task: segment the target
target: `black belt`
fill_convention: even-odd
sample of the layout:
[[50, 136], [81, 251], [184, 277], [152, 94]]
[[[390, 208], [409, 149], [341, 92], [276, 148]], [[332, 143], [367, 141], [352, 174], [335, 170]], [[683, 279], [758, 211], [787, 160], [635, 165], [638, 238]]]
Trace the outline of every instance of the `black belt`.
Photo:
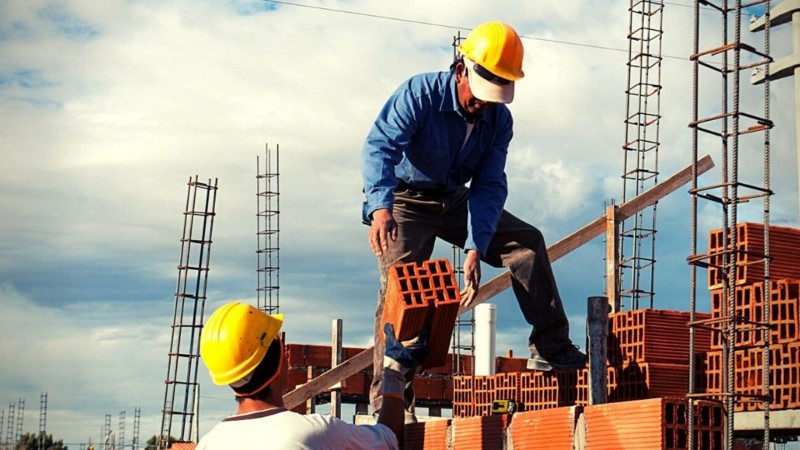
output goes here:
[[399, 181], [395, 192], [403, 191], [430, 196], [434, 196], [439, 197], [443, 196], [447, 194], [444, 189], [438, 188], [421, 189], [404, 182]]

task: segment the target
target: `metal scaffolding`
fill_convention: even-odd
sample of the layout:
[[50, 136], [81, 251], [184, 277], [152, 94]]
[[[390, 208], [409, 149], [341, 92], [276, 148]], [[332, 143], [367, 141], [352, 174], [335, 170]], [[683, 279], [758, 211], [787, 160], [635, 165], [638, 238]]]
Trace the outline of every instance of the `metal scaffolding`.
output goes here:
[[[629, 15], [628, 49], [625, 128], [623, 187], [623, 202], [635, 197], [658, 183], [658, 153], [660, 146], [660, 118], [661, 70], [662, 62], [661, 43], [663, 32], [663, 2], [651, 0], [630, 0]], [[628, 300], [628, 306], [631, 310], [646, 306], [653, 307], [657, 203], [640, 211], [622, 223], [619, 234], [619, 283], [619, 298]]]
[[[197, 176], [189, 179], [184, 217], [184, 225], [175, 299], [171, 341], [163, 407], [161, 433], [159, 440], [159, 450], [168, 448], [171, 436], [180, 441], [190, 441], [198, 436], [193, 436], [193, 427], [198, 406], [197, 401], [199, 390], [197, 379], [199, 360], [199, 340], [203, 322], [215, 210], [217, 181], [200, 182]], [[177, 426], [172, 420], [177, 416]]]
[[[735, 406], [742, 403], [760, 403], [764, 410], [764, 449], [768, 448], [770, 438], [769, 415], [769, 331], [766, 325], [769, 321], [769, 217], [770, 175], [769, 132], [773, 125], [769, 118], [769, 83], [765, 81], [763, 92], [743, 101], [747, 92], [741, 89], [741, 72], [769, 64], [769, 30], [764, 33], [763, 50], [742, 41], [742, 16], [749, 14], [751, 8], [761, 4], [768, 17], [770, 5], [768, 0], [748, 2], [721, 0], [696, 0], [694, 6], [693, 52], [691, 58], [693, 75], [691, 132], [693, 160], [696, 166], [701, 149], [717, 147], [721, 161], [719, 177], [709, 184], [701, 183], [695, 169], [690, 192], [692, 233], [691, 254], [688, 259], [691, 269], [690, 306], [691, 310], [690, 339], [689, 397], [694, 398], [704, 397], [719, 400], [725, 408], [725, 449], [733, 449]], [[735, 379], [735, 356], [743, 350], [736, 340], [740, 333], [761, 333], [763, 344], [763, 382], [762, 395], [751, 395], [737, 390]], [[722, 347], [721, 376], [721, 392], [698, 392], [695, 376], [695, 336], [698, 328], [709, 329]], [[740, 275], [736, 268], [745, 264], [763, 264], [764, 274], [763, 317], [748, 319], [737, 312], [735, 301]], [[696, 320], [697, 298], [697, 267], [719, 272], [723, 302], [721, 316], [707, 320]], [[740, 209], [744, 216], [747, 212], [763, 213], [764, 238], [762, 255], [745, 254], [741, 247], [738, 225]], [[713, 205], [720, 207], [720, 245], [705, 252], [698, 250], [698, 217]], [[688, 408], [688, 448], [696, 448], [694, 408]], [[763, 160], [763, 181], [750, 181], [745, 178], [754, 177], [753, 169]], [[717, 101], [706, 94], [715, 87], [720, 91]], [[722, 31], [717, 38], [711, 38], [710, 29]], [[700, 208], [700, 201], [711, 201]], [[739, 163], [746, 158], [748, 165]], [[711, 218], [703, 216], [705, 223]]]
[[47, 401], [48, 393], [41, 393], [40, 398], [40, 411], [38, 441], [38, 450], [45, 450], [46, 430]]
[[257, 156], [257, 241], [258, 304], [258, 308], [269, 314], [280, 313], [279, 291], [280, 285], [280, 178], [279, 165], [279, 145], [272, 150], [267, 143], [263, 161]]
[[[464, 367], [462, 367], [463, 358], [461, 358], [462, 354], [468, 354], [474, 357], [474, 309], [468, 312], [468, 315], [459, 315], [456, 319], [451, 340], [453, 353], [452, 370], [452, 375], [457, 375], [464, 374]], [[457, 246], [453, 246], [452, 266], [456, 280], [460, 290], [463, 279], [463, 269], [462, 258], [463, 250]]]
[[141, 407], [135, 407], [134, 412], [133, 433], [132, 442], [131, 446], [132, 450], [137, 450], [139, 447], [140, 429], [140, 425]]
[[111, 414], [106, 414], [104, 420], [102, 431], [103, 441], [103, 446], [104, 450], [113, 449], [114, 445], [114, 440], [111, 438], [113, 434], [111, 427]]
[[14, 425], [15, 415], [15, 403], [9, 403], [8, 412], [6, 431], [6, 437], [4, 443], [4, 448], [8, 449], [16, 445], [16, 441], [14, 441], [13, 436]]
[[120, 449], [124, 449], [125, 445], [125, 427], [126, 411], [123, 410], [119, 412], [118, 432], [117, 437], [117, 444]]
[[18, 445], [20, 441], [21, 437], [23, 433], [23, 427], [25, 404], [25, 398], [18, 399], [17, 408], [17, 416], [16, 429], [14, 437], [14, 442]]

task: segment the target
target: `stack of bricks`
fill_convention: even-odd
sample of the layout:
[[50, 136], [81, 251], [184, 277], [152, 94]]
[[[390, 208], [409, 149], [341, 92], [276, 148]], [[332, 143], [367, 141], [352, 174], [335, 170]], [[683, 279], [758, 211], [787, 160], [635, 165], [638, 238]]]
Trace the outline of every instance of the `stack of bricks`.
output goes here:
[[[446, 360], [450, 363], [417, 372], [414, 382], [415, 399], [426, 402], [446, 404], [453, 401], [454, 386], [453, 373], [454, 368], [458, 367], [460, 372], [472, 372], [472, 355], [464, 355], [448, 354]], [[318, 376], [331, 368], [331, 346], [288, 343], [285, 347], [289, 367], [288, 374], [287, 391], [292, 390], [308, 381], [308, 369], [312, 370], [312, 378]], [[369, 395], [369, 391], [372, 380], [372, 368], [370, 367], [345, 379], [342, 383], [342, 394], [354, 397], [365, 397]], [[364, 348], [350, 347], [343, 347], [344, 361], [365, 350]], [[304, 412], [304, 404], [296, 408], [296, 412]]]
[[421, 422], [408, 424], [404, 428], [404, 450], [447, 450], [448, 432], [451, 422], [449, 419], [438, 419]]
[[[610, 314], [608, 345], [609, 382], [609, 401], [624, 401], [675, 395], [684, 395], [688, 390], [689, 367], [690, 313], [679, 311], [641, 309]], [[695, 329], [695, 353], [705, 354], [711, 349], [711, 331], [704, 329]], [[711, 317], [708, 313], [697, 313], [694, 320], [705, 320]], [[615, 387], [611, 388], [611, 379], [615, 380]]]
[[512, 415], [504, 414], [500, 415], [477, 416], [466, 418], [455, 419], [452, 421], [451, 440], [449, 448], [462, 450], [505, 449], [506, 437], [506, 431], [512, 419]]
[[574, 444], [575, 433], [577, 418], [581, 411], [581, 407], [563, 407], [546, 409], [535, 411], [519, 412], [513, 415], [508, 432], [508, 440], [512, 443], [506, 447], [516, 450], [533, 450], [545, 448], [552, 450], [573, 450]]
[[581, 407], [554, 408], [545, 410], [486, 416], [476, 416], [448, 419], [432, 419], [422, 422], [406, 425], [404, 435], [404, 448], [408, 450], [437, 450], [456, 449], [463, 450], [502, 449], [529, 450], [544, 448], [552, 450], [572, 450], [575, 436], [575, 427]]
[[720, 403], [701, 400], [692, 402], [692, 406], [683, 397], [663, 397], [589, 406], [572, 406], [494, 415], [431, 420], [405, 426], [405, 449], [440, 449], [498, 449], [531, 450], [545, 448], [552, 450], [571, 450], [575, 448], [624, 450], [639, 449], [688, 450], [688, 412], [690, 407], [694, 408], [694, 448], [713, 450], [723, 448], [724, 415]]
[[[688, 413], [689, 404], [685, 398], [677, 397], [662, 397], [649, 399], [586, 406], [583, 410], [586, 443], [586, 448], [609, 449], [688, 449]], [[716, 402], [704, 401], [694, 401], [694, 447], [706, 450], [722, 449], [724, 424], [722, 406]]]
[[[734, 370], [733, 389], [745, 401], [736, 401], [735, 411], [763, 410], [763, 401], [750, 401], [763, 394], [764, 334], [757, 324], [764, 322], [765, 295], [769, 295], [769, 351], [770, 409], [776, 410], [800, 408], [800, 317], [800, 260], [796, 256], [800, 248], [800, 230], [792, 228], [769, 226], [770, 250], [770, 283], [764, 284], [764, 224], [744, 223], [737, 225], [737, 251], [730, 254], [736, 257], [736, 281], [732, 295], [733, 307], [731, 312], [729, 292], [724, 289], [724, 270], [720, 267], [723, 256], [723, 229], [710, 231], [708, 249], [710, 257], [708, 286], [711, 294], [711, 314], [713, 319], [722, 319], [734, 316], [737, 322], [736, 331], [733, 336], [734, 344], [733, 360]], [[714, 332], [711, 350], [704, 358], [702, 365], [705, 374], [703, 387], [706, 393], [719, 394], [723, 392], [723, 349], [727, 331]]]
[[[430, 354], [422, 364], [423, 368], [439, 367], [447, 362], [448, 351], [450, 340], [460, 304], [460, 294], [451, 265], [447, 259], [436, 259], [420, 263], [396, 264], [390, 268], [388, 275], [382, 323], [391, 323], [394, 327], [396, 337], [401, 341], [410, 339], [416, 336], [426, 327], [430, 333]], [[380, 341], [375, 345], [384, 345]]]
[[[614, 402], [668, 396], [685, 395], [688, 390], [690, 316], [688, 312], [642, 309], [611, 314], [609, 319], [607, 387], [609, 401]], [[588, 406], [589, 380], [588, 368], [578, 371], [556, 371], [550, 372], [524, 371], [525, 358], [497, 358], [496, 366], [497, 374], [490, 377], [482, 377], [466, 375], [454, 377], [453, 417], [488, 414], [491, 410], [490, 398], [516, 401], [520, 411], [534, 411], [575, 405]], [[695, 351], [704, 355], [711, 347], [711, 331], [698, 328], [695, 332]], [[710, 314], [696, 314], [695, 320], [709, 319]]]
[[[756, 262], [764, 258], [764, 224], [750, 222], [737, 224], [737, 240], [735, 253], [737, 266], [736, 285], [747, 285], [764, 280], [764, 265]], [[769, 226], [770, 250], [770, 275], [773, 280], [788, 278], [798, 278], [800, 274], [800, 260], [796, 256], [800, 239], [800, 229], [776, 226]], [[708, 250], [709, 255], [708, 286], [711, 291], [723, 288], [725, 274], [721, 266], [724, 252], [723, 229], [710, 230]]]

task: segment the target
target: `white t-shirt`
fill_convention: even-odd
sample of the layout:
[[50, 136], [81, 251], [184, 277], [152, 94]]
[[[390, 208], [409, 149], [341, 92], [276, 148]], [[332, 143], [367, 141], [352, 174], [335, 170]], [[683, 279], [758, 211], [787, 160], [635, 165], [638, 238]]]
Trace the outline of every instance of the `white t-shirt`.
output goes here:
[[310, 450], [325, 449], [337, 450], [378, 449], [398, 449], [399, 445], [396, 437], [390, 428], [382, 424], [370, 425], [354, 425], [333, 417], [316, 414], [304, 415], [281, 408], [272, 408], [267, 410], [232, 416], [224, 419], [200, 440], [196, 450], [250, 450], [279, 449], [306, 449]]

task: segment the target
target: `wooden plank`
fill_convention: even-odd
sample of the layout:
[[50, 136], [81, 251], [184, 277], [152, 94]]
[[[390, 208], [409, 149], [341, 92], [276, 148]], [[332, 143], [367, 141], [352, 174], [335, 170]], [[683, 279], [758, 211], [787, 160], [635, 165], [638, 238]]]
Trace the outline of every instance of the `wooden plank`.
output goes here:
[[354, 375], [368, 367], [372, 364], [372, 356], [374, 347], [369, 347], [341, 364], [321, 374], [312, 380], [288, 393], [283, 396], [285, 409], [291, 409], [303, 402], [312, 396], [320, 393], [328, 389], [335, 384], [349, 377]]
[[[332, 326], [331, 367], [335, 367], [342, 363], [343, 356], [342, 340], [343, 328], [343, 323], [342, 319], [333, 319]], [[341, 395], [342, 383], [338, 382], [331, 387], [330, 408], [330, 413], [332, 417], [341, 418], [342, 393]]]
[[[339, 365], [323, 373], [307, 383], [284, 395], [284, 406], [288, 409], [292, 409], [312, 396], [326, 390], [331, 386], [367, 368], [372, 362], [372, 355], [374, 347], [370, 347]], [[616, 216], [620, 220], [624, 220], [642, 209], [655, 203], [692, 179], [692, 164], [643, 193], [620, 206]], [[548, 248], [549, 260], [554, 261], [579, 247], [605, 231], [606, 225], [606, 216], [604, 215]], [[506, 271], [480, 287], [478, 295], [469, 308], [460, 308], [459, 314], [471, 309], [511, 286], [510, 273]], [[697, 161], [697, 175], [703, 174], [715, 165], [708, 155]]]
[[[644, 208], [652, 205], [681, 186], [690, 181], [692, 177], [692, 166], [690, 165], [675, 174], [671, 177], [632, 199], [620, 205], [617, 214], [617, 219], [621, 221], [625, 220]], [[551, 262], [556, 260], [576, 249], [604, 232], [606, 227], [606, 217], [604, 215], [559, 241], [547, 249]], [[510, 272], [507, 271], [481, 286], [476, 297], [468, 308], [460, 308], [459, 314], [466, 312], [507, 289], [511, 285]], [[697, 162], [697, 174], [699, 175], [706, 172], [714, 166], [711, 157], [707, 155]]]

